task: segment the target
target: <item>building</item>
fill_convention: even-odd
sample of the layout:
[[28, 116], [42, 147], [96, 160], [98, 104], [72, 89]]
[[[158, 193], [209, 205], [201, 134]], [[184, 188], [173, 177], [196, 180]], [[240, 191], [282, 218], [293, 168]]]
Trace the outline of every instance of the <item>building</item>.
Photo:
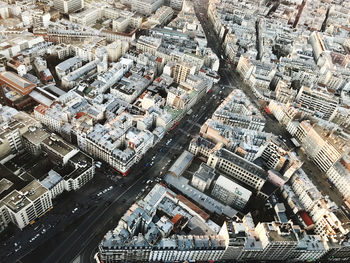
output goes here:
[[78, 68], [82, 67], [82, 59], [79, 57], [75, 56], [75, 57], [70, 58], [62, 62], [55, 67], [55, 70], [58, 78], [61, 79], [65, 76], [69, 74], [71, 72], [78, 69]]
[[217, 199], [223, 203], [234, 207], [235, 208], [242, 210], [244, 208], [246, 204], [249, 200], [252, 194], [252, 192], [241, 186], [233, 181], [223, 176], [221, 174], [215, 182], [213, 189], [211, 193], [213, 197]]
[[243, 183], [259, 191], [261, 190], [267, 178], [267, 172], [259, 166], [223, 148], [216, 150], [210, 154], [208, 158], [207, 165], [208, 165], [220, 171], [225, 173], [226, 175], [238, 180]]
[[174, 12], [171, 7], [163, 6], [157, 10], [156, 13], [151, 16], [147, 21], [152, 25], [163, 25], [170, 21], [172, 18], [174, 14]]
[[41, 147], [41, 143], [47, 138], [51, 135], [50, 134], [42, 129], [34, 126], [30, 126], [27, 132], [23, 134], [22, 139], [23, 144], [27, 151], [36, 156], [40, 155], [42, 151]]
[[306, 153], [313, 161], [322, 171], [327, 171], [344, 153], [349, 147], [347, 139], [339, 132], [335, 130], [332, 131], [317, 124], [313, 125], [307, 121], [302, 121], [297, 128], [295, 136], [300, 142]]
[[185, 1], [181, 0], [168, 0], [169, 2], [169, 6], [174, 9], [180, 11], [181, 11], [183, 7], [183, 2]]
[[239, 127], [248, 129], [252, 130], [263, 131], [265, 124], [265, 119], [260, 112], [250, 101], [241, 90], [234, 89], [231, 93], [220, 105], [213, 114], [212, 119], [220, 121], [224, 124], [234, 127]]
[[147, 16], [151, 15], [153, 13], [164, 4], [164, 0], [132, 0], [131, 3], [131, 10]]
[[174, 81], [178, 83], [180, 83], [186, 80], [189, 74], [194, 74], [195, 72], [195, 66], [194, 66], [191, 64], [183, 62], [180, 62], [176, 63], [174, 71]]
[[272, 222], [270, 223], [259, 223], [256, 227], [256, 231], [261, 241], [263, 251], [260, 256], [259, 255], [260, 260], [288, 260], [293, 251], [297, 247], [298, 243], [298, 239], [296, 234], [291, 223], [284, 223]]
[[2, 122], [0, 122], [0, 159], [5, 158], [11, 158], [24, 150], [23, 135], [32, 127], [41, 127], [40, 123], [25, 112], [19, 112], [16, 110], [7, 106], [2, 106], [0, 109], [0, 113], [2, 117]]
[[281, 148], [278, 144], [272, 141], [270, 141], [265, 143], [262, 147], [260, 147], [259, 151], [256, 155], [262, 158], [268, 168], [269, 169], [273, 169], [279, 171], [281, 170], [284, 165], [286, 161], [286, 156], [287, 152]]
[[296, 101], [299, 105], [299, 109], [307, 108], [305, 109], [314, 111], [316, 116], [318, 116], [323, 119], [329, 120], [332, 115], [337, 107], [338, 103], [338, 99], [332, 94], [326, 91], [322, 91], [320, 88], [314, 89], [303, 86], [299, 91], [296, 97]]
[[69, 20], [74, 23], [80, 24], [84, 26], [93, 26], [96, 22], [97, 20], [101, 19], [102, 12], [100, 8], [97, 8], [93, 7], [93, 8], [86, 9], [80, 12], [70, 14], [69, 16]]
[[193, 175], [191, 182], [191, 185], [203, 192], [209, 188], [215, 176], [215, 170], [211, 167], [207, 166], [206, 164], [202, 163], [199, 168]]
[[21, 77], [14, 73], [9, 71], [5, 71], [0, 73], [0, 94], [4, 101], [10, 106], [20, 109], [32, 102], [32, 100], [28, 95], [33, 91], [36, 86], [35, 84]]
[[12, 222], [21, 229], [28, 225], [36, 219], [52, 208], [52, 203], [51, 196], [48, 190], [43, 186], [36, 180], [34, 180], [23, 188], [19, 190], [14, 190], [1, 200], [1, 202], [3, 205], [1, 212], [5, 214], [4, 216], [8, 221]]
[[350, 203], [350, 157], [349, 153], [347, 154], [346, 154], [340, 159], [330, 167], [326, 174], [331, 184], [335, 186], [342, 195], [346, 201]]
[[84, 8], [84, 0], [53, 0], [53, 4], [54, 8], [60, 12], [65, 14], [69, 14], [75, 12]]

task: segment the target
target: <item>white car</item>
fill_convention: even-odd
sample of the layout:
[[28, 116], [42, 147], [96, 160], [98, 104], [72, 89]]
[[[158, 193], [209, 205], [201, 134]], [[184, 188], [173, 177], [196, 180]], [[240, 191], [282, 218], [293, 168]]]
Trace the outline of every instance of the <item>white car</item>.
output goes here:
[[15, 249], [15, 252], [19, 251], [19, 250], [23, 247], [19, 246]]

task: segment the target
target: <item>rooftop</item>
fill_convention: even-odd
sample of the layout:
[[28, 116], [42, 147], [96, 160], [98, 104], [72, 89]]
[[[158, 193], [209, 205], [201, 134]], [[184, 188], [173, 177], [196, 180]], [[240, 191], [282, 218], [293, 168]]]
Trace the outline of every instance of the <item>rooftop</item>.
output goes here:
[[14, 90], [18, 92], [22, 95], [27, 95], [35, 88], [35, 84], [32, 83], [25, 79], [14, 73], [9, 71], [5, 71], [0, 73], [0, 81], [4, 83], [6, 83], [7, 86], [14, 89]]
[[23, 137], [27, 139], [30, 142], [36, 145], [38, 145], [44, 140], [50, 136], [50, 134], [44, 130], [40, 128], [38, 128], [34, 126], [30, 126], [27, 132], [23, 134]]
[[220, 175], [216, 181], [216, 183], [215, 184], [220, 186], [225, 189], [238, 195], [243, 199], [245, 200], [249, 200], [249, 199], [252, 194], [252, 192], [229, 179], [224, 176]]
[[237, 214], [236, 210], [226, 205], [224, 205], [212, 198], [203, 193], [190, 185], [189, 184], [187, 179], [181, 176], [176, 177], [168, 173], [164, 178], [167, 183], [174, 187], [183, 194], [200, 205], [208, 211], [212, 213], [215, 213], [219, 215], [223, 214], [229, 217], [232, 217]]
[[51, 134], [50, 136], [43, 140], [43, 142], [42, 142], [44, 146], [57, 154], [63, 157], [67, 155], [75, 150], [78, 150], [74, 146], [67, 143], [62, 139], [56, 135], [55, 134]]
[[172, 166], [170, 167], [169, 172], [170, 173], [176, 176], [180, 176], [186, 169], [191, 163], [194, 157], [194, 155], [187, 151], [184, 151]]

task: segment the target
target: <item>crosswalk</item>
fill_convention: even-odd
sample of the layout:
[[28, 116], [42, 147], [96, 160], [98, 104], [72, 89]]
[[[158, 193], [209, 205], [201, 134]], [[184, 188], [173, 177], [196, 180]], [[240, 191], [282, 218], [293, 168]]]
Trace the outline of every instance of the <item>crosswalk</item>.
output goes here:
[[187, 122], [199, 128], [201, 128], [201, 125], [198, 123], [191, 120], [187, 120]]

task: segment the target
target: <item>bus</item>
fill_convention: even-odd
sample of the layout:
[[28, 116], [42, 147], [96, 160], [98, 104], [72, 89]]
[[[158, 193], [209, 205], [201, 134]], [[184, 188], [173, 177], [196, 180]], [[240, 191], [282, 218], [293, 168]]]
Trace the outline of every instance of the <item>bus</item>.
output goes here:
[[173, 130], [177, 127], [178, 123], [179, 122], [175, 122], [174, 125], [169, 129], [172, 130]]

